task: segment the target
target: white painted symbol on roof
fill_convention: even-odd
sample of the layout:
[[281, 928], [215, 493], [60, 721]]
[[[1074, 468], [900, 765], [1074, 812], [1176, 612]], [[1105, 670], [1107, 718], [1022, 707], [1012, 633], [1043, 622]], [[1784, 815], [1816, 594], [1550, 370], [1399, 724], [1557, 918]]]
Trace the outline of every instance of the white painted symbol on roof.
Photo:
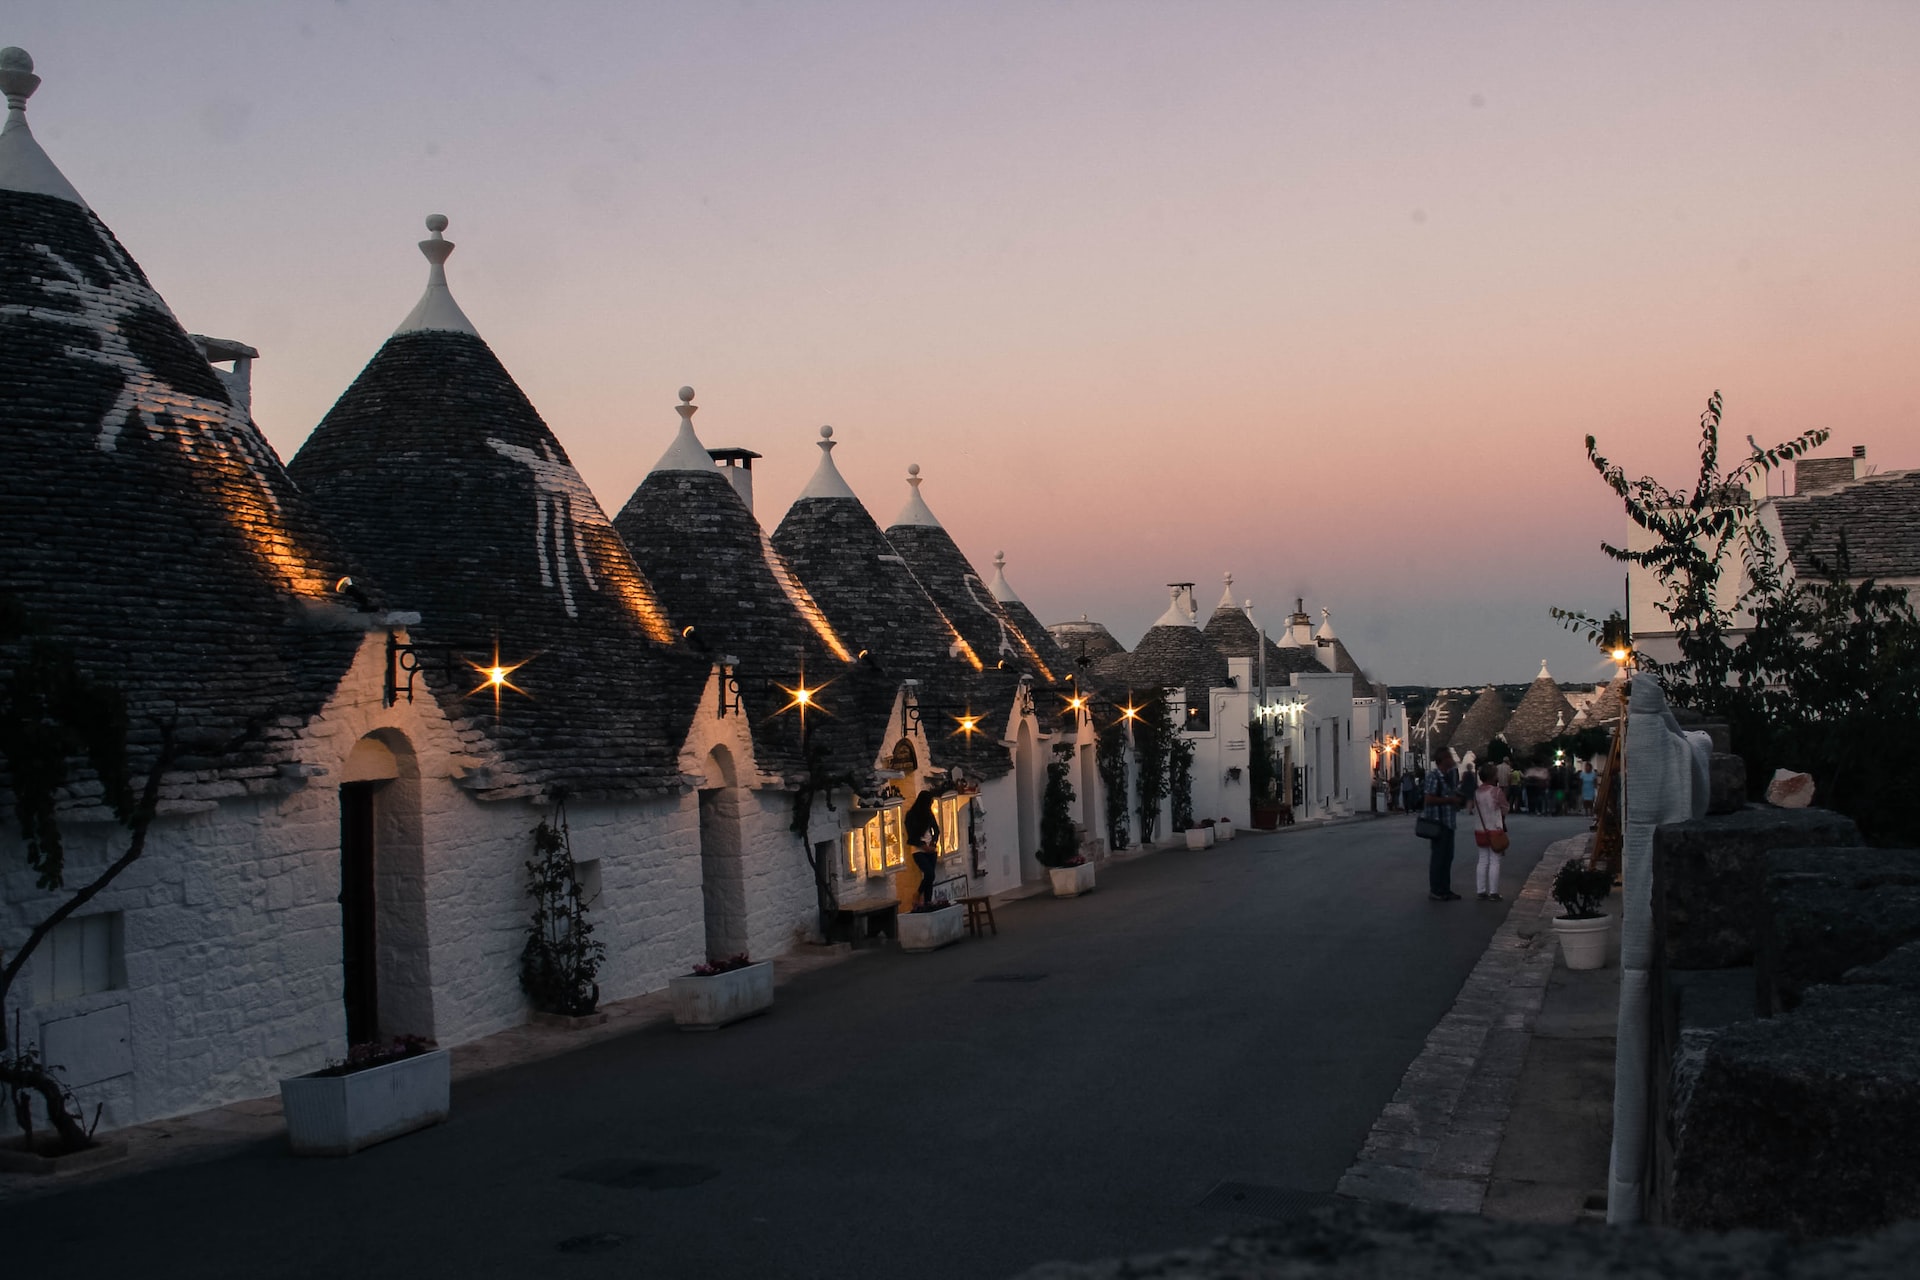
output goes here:
[[540, 441], [539, 452], [490, 437], [487, 444], [503, 456], [526, 465], [536, 485], [536, 555], [543, 587], [558, 587], [567, 616], [578, 617], [567, 563], [570, 550], [589, 589], [599, 590], [584, 539], [583, 524], [595, 524], [603, 517], [590, 490], [564, 459], [554, 457], [550, 445]]

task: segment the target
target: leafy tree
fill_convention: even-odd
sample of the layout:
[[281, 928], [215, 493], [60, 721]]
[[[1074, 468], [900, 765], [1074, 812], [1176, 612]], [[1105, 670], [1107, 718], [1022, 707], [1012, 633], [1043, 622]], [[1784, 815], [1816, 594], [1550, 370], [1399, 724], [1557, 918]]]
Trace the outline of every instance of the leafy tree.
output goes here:
[[1821, 577], [1787, 583], [1758, 609], [1752, 633], [1735, 657], [1736, 675], [1744, 696], [1731, 723], [1735, 747], [1746, 760], [1751, 782], [1760, 787], [1779, 766], [1812, 773], [1821, 802], [1852, 816], [1872, 839], [1903, 843], [1920, 842], [1920, 813], [1912, 799], [1911, 754], [1920, 736], [1920, 623], [1906, 590], [1869, 581], [1851, 582], [1848, 550], [1842, 537], [1832, 564], [1817, 564]]
[[[1920, 734], [1920, 624], [1905, 589], [1852, 579], [1845, 539], [1840, 538], [1832, 564], [1821, 563], [1806, 547], [1794, 548], [1816, 571], [1804, 579], [1782, 573], [1779, 555], [1746, 494], [1747, 483], [1826, 442], [1827, 430], [1811, 430], [1768, 450], [1754, 446], [1742, 465], [1722, 475], [1718, 464], [1721, 399], [1716, 391], [1702, 416], [1699, 473], [1691, 491], [1670, 491], [1651, 479], [1632, 481], [1597, 453], [1593, 436], [1586, 440], [1588, 457], [1635, 522], [1655, 536], [1651, 548], [1632, 552], [1603, 543], [1607, 555], [1650, 570], [1667, 596], [1656, 604], [1674, 629], [1680, 657], [1664, 664], [1636, 653], [1636, 665], [1658, 678], [1671, 701], [1727, 722], [1733, 747], [1746, 761], [1750, 788], [1758, 792], [1779, 766], [1810, 773], [1821, 801], [1853, 817], [1872, 840], [1912, 841], [1920, 836], [1920, 812], [1912, 804], [1909, 759]], [[1554, 609], [1564, 624], [1601, 640], [1607, 623], [1579, 612]], [[1738, 590], [1722, 591], [1723, 577], [1739, 571]]]
[[[1689, 489], [1670, 489], [1651, 477], [1629, 480], [1623, 469], [1599, 453], [1593, 435], [1584, 439], [1588, 461], [1623, 504], [1630, 519], [1654, 536], [1651, 547], [1637, 551], [1602, 542], [1602, 549], [1610, 558], [1650, 570], [1664, 594], [1654, 605], [1668, 620], [1681, 656], [1665, 664], [1637, 654], [1639, 668], [1655, 675], [1672, 701], [1711, 714], [1725, 714], [1732, 700], [1733, 654], [1739, 616], [1778, 589], [1780, 578], [1770, 537], [1753, 515], [1748, 484], [1826, 442], [1831, 432], [1816, 428], [1766, 450], [1754, 445], [1742, 464], [1723, 472], [1719, 439], [1723, 400], [1715, 390], [1701, 415], [1697, 473]], [[1551, 612], [1569, 628], [1585, 632], [1598, 643], [1606, 633], [1608, 620], [1557, 608]], [[1745, 573], [1730, 592], [1722, 588], [1737, 565]]]

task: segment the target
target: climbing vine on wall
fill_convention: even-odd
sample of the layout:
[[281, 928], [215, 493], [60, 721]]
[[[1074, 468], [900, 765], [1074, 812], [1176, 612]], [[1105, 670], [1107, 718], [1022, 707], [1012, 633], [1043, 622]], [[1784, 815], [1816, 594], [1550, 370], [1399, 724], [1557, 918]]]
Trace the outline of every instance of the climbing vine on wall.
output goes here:
[[534, 904], [521, 957], [520, 984], [540, 1012], [580, 1017], [595, 1011], [598, 999], [597, 972], [605, 956], [605, 945], [593, 939], [594, 930], [572, 852], [563, 796], [556, 797], [552, 820], [543, 819], [533, 830], [534, 857], [525, 864], [529, 878], [528, 893]]
[[1127, 847], [1130, 835], [1129, 826], [1127, 771], [1127, 738], [1123, 722], [1117, 722], [1099, 733], [1097, 740], [1097, 763], [1105, 794], [1105, 819], [1109, 848], [1116, 851]]
[[1170, 733], [1168, 745], [1168, 784], [1171, 797], [1171, 824], [1174, 831], [1183, 831], [1194, 826], [1192, 783], [1193, 744], [1183, 736]]
[[1152, 841], [1157, 835], [1160, 804], [1169, 794], [1170, 786], [1168, 771], [1172, 733], [1167, 705], [1162, 698], [1154, 698], [1147, 702], [1133, 724], [1133, 740], [1137, 760], [1138, 808], [1143, 842]]

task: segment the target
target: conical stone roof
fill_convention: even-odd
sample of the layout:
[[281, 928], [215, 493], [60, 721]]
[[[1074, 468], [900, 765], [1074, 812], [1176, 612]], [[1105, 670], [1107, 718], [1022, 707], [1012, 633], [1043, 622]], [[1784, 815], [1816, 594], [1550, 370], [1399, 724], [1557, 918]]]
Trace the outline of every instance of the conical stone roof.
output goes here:
[[822, 428], [820, 467], [772, 535], [773, 546], [786, 560], [849, 648], [869, 655], [867, 662], [884, 681], [918, 680], [925, 732], [937, 767], [965, 762], [984, 776], [997, 776], [1010, 767], [1010, 757], [995, 743], [954, 743], [944, 731], [951, 707], [973, 708], [984, 715], [990, 706], [1012, 698], [1010, 687], [989, 695], [981, 679], [982, 664], [920, 584], [833, 464], [830, 428]]
[[1490, 684], [1485, 686], [1466, 712], [1449, 744], [1457, 757], [1472, 752], [1477, 758], [1484, 756], [1493, 739], [1506, 729], [1509, 719], [1509, 711], [1499, 692]]
[[1528, 749], [1552, 738], [1567, 729], [1575, 719], [1575, 712], [1543, 662], [1540, 672], [1520, 701], [1506, 727], [1506, 739], [1517, 749]]
[[[802, 680], [812, 689], [849, 676], [854, 654], [732, 486], [698, 445], [691, 426], [693, 390], [682, 388], [679, 435], [659, 464], [643, 479], [613, 522], [617, 530], [659, 591], [669, 612], [694, 646], [712, 658], [737, 657], [743, 707], [754, 727], [756, 751], [761, 768], [796, 776], [804, 767], [797, 715], [785, 711]], [[855, 741], [863, 717], [824, 714], [811, 717], [812, 743], [847, 768], [871, 763], [863, 739]], [[878, 698], [862, 689], [861, 705]]]
[[130, 256], [33, 140], [24, 104], [39, 82], [24, 52], [0, 51], [0, 82], [11, 107], [0, 145], [0, 444], [0, 591], [15, 596], [44, 634], [70, 646], [84, 670], [117, 686], [129, 701], [133, 769], [149, 766], [162, 722], [171, 722], [187, 755], [180, 766], [258, 790], [279, 786], [273, 763], [292, 758], [300, 728], [328, 699], [363, 640], [368, 620], [340, 604], [333, 585], [347, 570], [346, 560], [271, 448]]
[[1430, 725], [1430, 733], [1418, 744], [1432, 756], [1450, 747], [1462, 724], [1464, 713], [1463, 699], [1450, 692], [1441, 692], [1423, 711], [1418, 723]]
[[1059, 678], [994, 598], [990, 589], [928, 507], [918, 491], [921, 481], [918, 464], [909, 466], [910, 497], [897, 520], [886, 531], [887, 541], [898, 550], [917, 579], [986, 667], [1030, 672], [1048, 684]]
[[1078, 672], [1089, 668], [1100, 659], [1127, 651], [1103, 623], [1091, 621], [1083, 615], [1080, 620], [1053, 624], [1046, 628], [1070, 663], [1069, 670]]
[[1147, 631], [1131, 653], [1115, 655], [1094, 664], [1095, 677], [1106, 689], [1125, 688], [1156, 692], [1168, 688], [1183, 688], [1190, 707], [1200, 708], [1199, 722], [1207, 719], [1210, 689], [1225, 686], [1228, 674], [1227, 661], [1186, 613], [1176, 589], [1173, 603], [1162, 619]]
[[1005, 552], [997, 552], [995, 558], [995, 577], [990, 586], [990, 592], [1018, 633], [1022, 645], [1036, 655], [1045, 668], [1058, 678], [1074, 670], [1068, 656], [1055, 642], [1050, 632], [1013, 590], [1005, 575]]
[[[294, 459], [290, 470], [348, 544], [356, 563], [371, 568], [391, 605], [422, 615], [408, 635], [415, 643], [465, 645], [449, 678], [432, 662], [422, 672], [448, 715], [466, 721], [501, 755], [504, 789], [564, 786], [577, 796], [638, 792], [679, 785], [678, 756], [712, 665], [678, 645], [668, 613], [547, 425], [447, 292], [442, 265], [451, 246], [438, 235], [446, 220], [435, 216], [425, 249], [434, 267], [425, 298], [330, 410]], [[491, 694], [469, 696], [479, 680], [468, 667], [497, 641], [500, 664], [522, 663], [495, 716]]]
[[1573, 728], [1604, 727], [1618, 723], [1625, 713], [1628, 679], [1624, 672], [1598, 690], [1575, 718]]

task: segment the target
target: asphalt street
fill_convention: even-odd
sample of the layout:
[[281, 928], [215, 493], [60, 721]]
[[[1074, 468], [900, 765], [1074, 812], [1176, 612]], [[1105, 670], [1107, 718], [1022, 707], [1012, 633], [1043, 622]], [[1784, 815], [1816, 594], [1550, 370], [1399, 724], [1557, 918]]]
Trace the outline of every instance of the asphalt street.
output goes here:
[[[9, 1273], [218, 1277], [960, 1277], [1007, 1276], [1046, 1259], [1086, 1259], [1197, 1244], [1263, 1219], [1202, 1204], [1223, 1180], [1285, 1191], [1330, 1192], [1508, 909], [1472, 898], [1471, 833], [1461, 832], [1452, 904], [1427, 900], [1424, 843], [1398, 815], [1282, 834], [1249, 834], [1205, 852], [1170, 851], [1102, 868], [1099, 891], [1080, 900], [1029, 899], [999, 908], [1000, 935], [923, 955], [869, 952], [784, 984], [771, 1014], [709, 1035], [656, 1026], [567, 1055], [455, 1084], [451, 1121], [343, 1160], [293, 1159], [280, 1143], [0, 1206]], [[1503, 872], [1509, 901], [1549, 842], [1584, 830], [1584, 820], [1519, 818]]]

